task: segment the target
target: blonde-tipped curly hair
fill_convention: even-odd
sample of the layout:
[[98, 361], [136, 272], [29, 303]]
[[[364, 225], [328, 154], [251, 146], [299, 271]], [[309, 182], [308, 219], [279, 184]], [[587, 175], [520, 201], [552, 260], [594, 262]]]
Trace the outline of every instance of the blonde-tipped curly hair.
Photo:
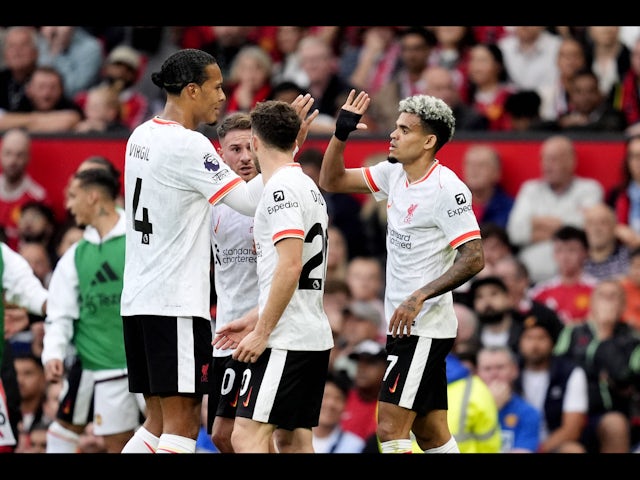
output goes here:
[[408, 97], [400, 101], [398, 111], [417, 115], [421, 120], [422, 124], [436, 135], [437, 139], [437, 146], [436, 151], [440, 149], [443, 145], [452, 139], [455, 131], [455, 118], [451, 109], [442, 99], [435, 97], [421, 94]]

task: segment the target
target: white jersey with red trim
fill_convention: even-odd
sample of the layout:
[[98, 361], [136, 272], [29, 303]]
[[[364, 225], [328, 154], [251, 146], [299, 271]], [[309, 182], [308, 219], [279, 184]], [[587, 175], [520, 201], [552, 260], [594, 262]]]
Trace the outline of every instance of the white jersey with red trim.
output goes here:
[[197, 316], [210, 319], [210, 289], [211, 223], [210, 204], [215, 204], [244, 181], [223, 162], [209, 139], [198, 132], [184, 128], [181, 124], [156, 117], [137, 127], [128, 139], [125, 156], [125, 209], [127, 220], [125, 263], [121, 304], [121, 315]]
[[[215, 327], [217, 329], [240, 317], [258, 305], [258, 297], [259, 289], [258, 285], [256, 252], [253, 235], [254, 227], [254, 217], [246, 216], [223, 204], [218, 204], [211, 207], [212, 217], [212, 226], [211, 237], [214, 259], [214, 277], [217, 300]], [[218, 357], [230, 355], [234, 349], [221, 349], [214, 347], [213, 356]]]
[[[481, 238], [478, 223], [471, 206], [471, 192], [455, 173], [435, 160], [425, 175], [414, 183], [409, 183], [402, 165], [398, 163], [382, 162], [370, 167], [362, 167], [363, 175], [377, 201], [387, 200], [387, 213], [388, 223], [386, 244], [387, 250], [385, 303], [385, 315], [388, 322], [394, 312], [411, 293], [440, 276], [451, 267], [457, 254], [456, 248], [469, 240]], [[457, 335], [457, 321], [453, 308], [453, 297], [451, 291], [437, 297], [426, 300], [412, 327], [411, 334], [435, 338], [451, 338]]]
[[262, 312], [266, 304], [278, 258], [275, 244], [285, 238], [295, 237], [303, 240], [302, 271], [297, 288], [269, 338], [267, 346], [271, 348], [290, 350], [322, 351], [333, 347], [333, 338], [329, 322], [323, 307], [323, 299], [326, 270], [328, 214], [325, 201], [319, 189], [312, 179], [302, 172], [300, 164], [292, 163], [278, 169], [265, 185], [261, 200], [257, 207], [254, 226], [254, 235], [258, 260], [257, 267], [260, 289], [258, 311]]

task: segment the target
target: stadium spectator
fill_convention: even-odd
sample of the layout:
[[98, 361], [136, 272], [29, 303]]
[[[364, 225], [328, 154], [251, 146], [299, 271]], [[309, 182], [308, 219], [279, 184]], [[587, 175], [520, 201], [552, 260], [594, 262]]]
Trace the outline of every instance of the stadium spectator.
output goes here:
[[26, 85], [37, 64], [38, 55], [37, 38], [37, 30], [30, 26], [14, 26], [7, 29], [2, 44], [2, 49], [4, 61], [4, 66], [0, 71], [0, 110], [9, 111], [17, 111], [22, 103], [26, 101], [25, 92]]
[[22, 129], [15, 128], [5, 132], [2, 138], [2, 143], [0, 147], [0, 165], [2, 169], [0, 176], [0, 225], [4, 231], [7, 243], [12, 249], [17, 250], [19, 238], [18, 223], [23, 205], [33, 201], [45, 203], [49, 202], [49, 196], [44, 187], [35, 181], [27, 171], [31, 160], [31, 135]]
[[97, 83], [103, 60], [103, 50], [102, 45], [98, 39], [79, 26], [40, 26], [39, 30], [38, 43], [38, 65], [52, 67], [61, 74], [64, 96], [72, 100], [78, 92], [89, 88]]
[[540, 177], [527, 179], [519, 188], [507, 224], [507, 231], [511, 241], [519, 250], [518, 254], [527, 266], [533, 283], [548, 279], [558, 271], [553, 259], [553, 251], [551, 239], [555, 231], [562, 225], [572, 225], [580, 227], [584, 224], [584, 209], [603, 200], [605, 190], [597, 180], [578, 176], [576, 172], [578, 159], [573, 142], [569, 137], [562, 135], [553, 135], [542, 142], [540, 146]]

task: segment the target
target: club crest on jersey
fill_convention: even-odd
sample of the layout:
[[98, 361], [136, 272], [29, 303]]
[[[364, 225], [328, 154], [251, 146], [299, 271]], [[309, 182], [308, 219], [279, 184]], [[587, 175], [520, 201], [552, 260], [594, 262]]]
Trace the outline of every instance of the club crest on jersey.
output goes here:
[[213, 171], [213, 172], [217, 171], [220, 167], [218, 160], [215, 156], [210, 153], [205, 153], [204, 158], [204, 166], [207, 171]]
[[418, 206], [418, 204], [412, 204], [408, 207], [407, 212], [407, 214], [404, 219], [404, 223], [410, 224], [412, 220], [414, 213]]

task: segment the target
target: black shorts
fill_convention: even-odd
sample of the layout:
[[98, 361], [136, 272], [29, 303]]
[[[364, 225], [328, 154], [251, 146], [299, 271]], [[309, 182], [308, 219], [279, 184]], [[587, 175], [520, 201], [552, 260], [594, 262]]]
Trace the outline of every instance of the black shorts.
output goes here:
[[416, 412], [419, 416], [423, 416], [432, 410], [448, 410], [446, 366], [446, 357], [450, 352], [454, 342], [454, 338], [437, 339], [412, 335], [401, 337], [394, 337], [388, 335], [386, 344], [387, 358], [390, 363], [383, 379], [379, 396], [379, 400], [400, 406]]
[[237, 406], [236, 417], [245, 417], [260, 422], [274, 425], [278, 428], [292, 431], [297, 428], [311, 428], [318, 425], [320, 409], [328, 370], [330, 350], [318, 351], [291, 351], [267, 348], [255, 363], [248, 364], [243, 374], [241, 390]]
[[223, 357], [213, 357], [210, 378], [210, 389], [208, 397], [207, 424], [207, 433], [211, 434], [214, 420], [216, 416], [233, 419], [236, 415], [237, 405], [243, 372], [247, 368], [247, 363], [234, 360], [231, 355]]
[[210, 320], [198, 317], [172, 317], [142, 315], [123, 317], [123, 327], [130, 391], [137, 393], [156, 395], [203, 395], [209, 393], [209, 372], [213, 350]]

